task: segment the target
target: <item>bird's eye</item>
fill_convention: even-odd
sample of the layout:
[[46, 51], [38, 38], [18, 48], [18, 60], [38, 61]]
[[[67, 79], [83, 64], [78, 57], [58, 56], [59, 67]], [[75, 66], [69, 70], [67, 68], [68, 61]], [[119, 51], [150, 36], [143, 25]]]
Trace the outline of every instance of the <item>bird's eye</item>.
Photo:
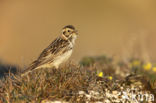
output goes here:
[[67, 31], [70, 32], [70, 30]]

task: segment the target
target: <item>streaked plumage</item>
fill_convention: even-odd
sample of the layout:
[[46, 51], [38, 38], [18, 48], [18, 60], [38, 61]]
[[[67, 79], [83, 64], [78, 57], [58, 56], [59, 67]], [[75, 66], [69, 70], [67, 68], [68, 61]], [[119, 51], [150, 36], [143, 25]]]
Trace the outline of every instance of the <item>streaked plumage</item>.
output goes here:
[[23, 76], [34, 70], [41, 68], [51, 68], [53, 67], [58, 68], [60, 64], [64, 62], [71, 56], [73, 49], [73, 47], [75, 43], [75, 41], [77, 37], [77, 32], [73, 26], [72, 25], [68, 25], [64, 27], [62, 31], [60, 36], [57, 38], [45, 49], [43, 51], [37, 59], [38, 60], [36, 60], [25, 70], [24, 71], [22, 74], [22, 76]]

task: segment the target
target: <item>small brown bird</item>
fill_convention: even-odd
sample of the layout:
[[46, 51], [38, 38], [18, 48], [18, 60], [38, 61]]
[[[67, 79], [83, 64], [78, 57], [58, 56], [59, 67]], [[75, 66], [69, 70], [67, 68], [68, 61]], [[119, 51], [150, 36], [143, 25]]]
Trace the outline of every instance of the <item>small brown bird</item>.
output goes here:
[[72, 53], [75, 42], [76, 39], [78, 34], [77, 31], [74, 26], [70, 25], [65, 26], [62, 30], [61, 35], [57, 38], [45, 49], [43, 51], [40, 55], [37, 60], [35, 60], [26, 70], [22, 71], [24, 72], [20, 75], [23, 76], [33, 71], [34, 70], [41, 68], [51, 68], [53, 67], [58, 68], [60, 64], [68, 60]]

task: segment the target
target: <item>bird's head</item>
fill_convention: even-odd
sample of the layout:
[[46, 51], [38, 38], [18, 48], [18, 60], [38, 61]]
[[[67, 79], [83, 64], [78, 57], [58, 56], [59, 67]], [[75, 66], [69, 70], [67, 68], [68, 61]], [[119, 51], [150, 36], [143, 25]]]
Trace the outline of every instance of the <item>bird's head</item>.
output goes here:
[[75, 40], [76, 39], [78, 34], [77, 31], [74, 26], [70, 25], [65, 26], [62, 30], [61, 35], [61, 36], [63, 39], [68, 40], [73, 40], [74, 39]]

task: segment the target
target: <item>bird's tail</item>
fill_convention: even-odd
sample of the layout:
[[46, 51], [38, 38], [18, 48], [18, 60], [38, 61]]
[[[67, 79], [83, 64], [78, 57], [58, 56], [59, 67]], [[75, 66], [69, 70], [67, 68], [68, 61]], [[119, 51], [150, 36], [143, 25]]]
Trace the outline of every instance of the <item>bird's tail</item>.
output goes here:
[[24, 70], [21, 74], [22, 77], [25, 76], [30, 73], [37, 68], [37, 67], [39, 63], [38, 61], [34, 61], [29, 67]]

